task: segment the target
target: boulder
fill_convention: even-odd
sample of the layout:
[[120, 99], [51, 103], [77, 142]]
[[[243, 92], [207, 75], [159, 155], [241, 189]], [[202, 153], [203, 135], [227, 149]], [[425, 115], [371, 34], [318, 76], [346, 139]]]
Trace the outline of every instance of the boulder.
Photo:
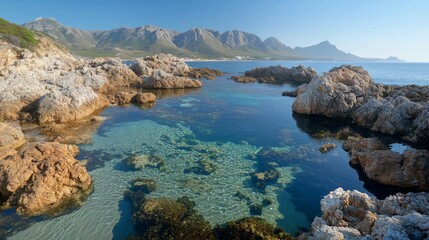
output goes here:
[[131, 92], [118, 92], [115, 97], [115, 102], [119, 104], [119, 105], [123, 105], [128, 104], [132, 101], [137, 94], [137, 93], [133, 91]]
[[98, 109], [102, 108], [108, 104], [107, 100], [103, 97], [101, 97], [90, 88], [89, 87], [81, 86], [82, 87], [66, 88], [59, 90], [55, 90], [41, 98], [38, 103], [37, 110], [39, 122], [40, 124], [55, 123], [61, 123], [82, 118], [88, 116]]
[[429, 151], [425, 150], [419, 150], [410, 148], [405, 150], [402, 154], [390, 150], [376, 139], [369, 139], [350, 137], [344, 142], [343, 147], [345, 150], [350, 152], [350, 163], [352, 164], [361, 166], [366, 175], [371, 179], [384, 184], [407, 188], [414, 188], [422, 190], [429, 190]]
[[176, 76], [172, 74], [159, 69], [155, 69], [157, 70], [154, 70], [152, 76], [144, 78], [143, 85], [144, 88], [157, 89], [166, 89], [189, 88], [199, 88], [203, 86], [203, 83], [199, 80], [194, 80], [189, 78], [181, 77]]
[[137, 58], [130, 68], [139, 76], [151, 76], [154, 72], [155, 69], [162, 70], [162, 71], [170, 73], [174, 75], [179, 75], [183, 76], [191, 72], [191, 68], [181, 59], [174, 56], [170, 54], [165, 54], [161, 53], [156, 55], [143, 58]]
[[335, 147], [336, 149], [336, 144], [332, 143], [328, 143], [330, 142], [323, 144], [319, 149], [320, 152], [322, 153], [326, 153], [334, 149]]
[[365, 103], [367, 99], [377, 96], [379, 90], [372, 80], [367, 71], [366, 71], [361, 67], [353, 67], [349, 65], [344, 65], [338, 68], [333, 68], [330, 72], [318, 77], [313, 78], [304, 91], [297, 96], [292, 106], [294, 112], [306, 114], [322, 115], [332, 117], [348, 117], [360, 106]]
[[404, 194], [400, 193], [390, 196], [384, 200], [378, 200], [363, 193], [356, 191], [344, 191], [341, 187], [330, 193], [321, 200], [322, 217], [316, 217], [312, 223], [311, 232], [303, 235], [300, 239], [421, 239], [428, 234], [427, 224], [429, 217], [429, 208], [427, 207], [429, 202], [429, 193], [412, 193]]
[[3, 200], [5, 199], [4, 207], [16, 207], [18, 213], [28, 215], [37, 215], [45, 213], [53, 213], [70, 204], [69, 202], [78, 203], [91, 192], [92, 188], [91, 179], [86, 170], [74, 157], [78, 154], [79, 150], [77, 146], [72, 145], [68, 145], [52, 142], [38, 143], [27, 146], [18, 153], [9, 155], [0, 160], [0, 194]]
[[[19, 124], [14, 122], [0, 122], [0, 152], [11, 149], [15, 149], [20, 147], [21, 146], [25, 143], [25, 140], [24, 135]], [[0, 156], [1, 158], [1, 153]]]
[[137, 103], [140, 104], [144, 104], [157, 101], [156, 100], [156, 95], [152, 93], [137, 93], [132, 100], [132, 101]]

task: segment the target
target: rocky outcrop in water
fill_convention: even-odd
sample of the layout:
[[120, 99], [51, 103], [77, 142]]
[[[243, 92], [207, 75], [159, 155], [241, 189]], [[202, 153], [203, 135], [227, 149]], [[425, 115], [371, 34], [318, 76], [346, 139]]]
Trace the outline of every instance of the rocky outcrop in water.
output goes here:
[[400, 193], [388, 197], [384, 200], [378, 200], [363, 193], [356, 191], [344, 191], [341, 187], [330, 193], [321, 200], [321, 204], [322, 216], [314, 219], [311, 228], [311, 232], [300, 236], [300, 239], [370, 239], [425, 239], [429, 234], [429, 230], [427, 224], [429, 221], [429, 193], [412, 193], [404, 194]]
[[368, 139], [362, 138], [349, 137], [343, 144], [343, 148], [350, 153], [350, 163], [361, 167], [367, 176], [371, 179], [384, 184], [407, 188], [411, 188], [428, 191], [429, 189], [429, 151], [425, 150], [419, 150], [411, 148], [405, 150], [402, 154], [389, 150], [387, 147], [377, 140], [372, 138]]
[[301, 65], [296, 67], [288, 68], [281, 66], [276, 66], [262, 67], [254, 68], [248, 71], [246, 71], [244, 76], [234, 76], [231, 78], [238, 82], [253, 82], [257, 81], [261, 83], [282, 84], [289, 82], [300, 83], [309, 83], [313, 77], [316, 77], [317, 75], [316, 71], [310, 67], [306, 68]]
[[78, 203], [89, 194], [92, 188], [91, 179], [83, 165], [82, 167], [75, 158], [79, 151], [78, 147], [73, 145], [65, 145], [57, 143], [39, 143], [27, 146], [18, 152], [11, 152], [0, 161], [0, 194], [2, 199], [4, 199], [3, 207], [16, 207], [18, 213], [29, 215], [38, 215], [44, 213], [54, 213], [70, 203]]
[[298, 93], [292, 107], [294, 112], [305, 114], [319, 115], [352, 119], [356, 123], [369, 129], [392, 135], [402, 135], [404, 139], [415, 142], [422, 141], [428, 141], [429, 137], [429, 87], [409, 86], [384, 86], [374, 83], [368, 73], [361, 67], [355, 67], [348, 65], [343, 65], [330, 71], [319, 77], [314, 78], [302, 91]]
[[203, 85], [201, 81], [195, 79], [202, 78], [212, 79], [215, 77], [223, 74], [221, 71], [205, 68], [198, 69], [189, 67], [183, 60], [170, 54], [158, 54], [154, 56], [136, 59], [131, 68], [137, 75], [142, 77], [143, 81], [143, 85], [145, 88], [164, 89], [196, 88], [202, 87]]
[[203, 86], [203, 83], [199, 80], [190, 79], [190, 78], [176, 76], [172, 74], [159, 69], [155, 69], [150, 77], [144, 77], [143, 83], [143, 87], [147, 88], [160, 89], [167, 89], [188, 88], [199, 88]]
[[336, 144], [332, 143], [326, 143], [322, 145], [319, 149], [320, 152], [322, 153], [326, 153], [334, 149], [335, 147], [336, 149]]

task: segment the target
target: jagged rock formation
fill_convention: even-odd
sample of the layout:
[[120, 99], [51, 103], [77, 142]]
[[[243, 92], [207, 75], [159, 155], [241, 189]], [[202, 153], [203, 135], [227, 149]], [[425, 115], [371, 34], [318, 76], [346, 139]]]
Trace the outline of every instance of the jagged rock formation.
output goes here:
[[319, 77], [314, 78], [308, 85], [299, 92], [292, 106], [294, 112], [305, 114], [320, 115], [331, 117], [349, 118], [354, 122], [369, 129], [392, 135], [400, 135], [405, 139], [413, 142], [424, 141], [428, 141], [429, 137], [429, 86], [384, 86], [380, 84], [375, 84], [367, 72], [361, 67], [355, 67], [348, 65], [342, 65]]
[[261, 83], [283, 84], [287, 82], [302, 83], [309, 83], [313, 77], [317, 76], [316, 71], [310, 67], [306, 68], [300, 64], [299, 66], [290, 68], [291, 69], [281, 66], [276, 66], [262, 67], [254, 68], [248, 71], [246, 71], [244, 76], [234, 76], [231, 78], [238, 82], [253, 82], [257, 81]]
[[378, 200], [363, 193], [356, 191], [344, 191], [341, 187], [330, 193], [321, 200], [321, 204], [322, 216], [314, 219], [311, 228], [311, 232], [300, 236], [300, 239], [334, 240], [338, 239], [424, 239], [428, 236], [429, 232], [427, 225], [429, 221], [429, 193], [412, 193], [404, 194], [400, 193], [388, 197], [384, 200]]
[[81, 166], [75, 158], [79, 151], [78, 147], [73, 145], [65, 145], [57, 143], [38, 143], [34, 145], [28, 145], [18, 152], [11, 152], [0, 160], [0, 197], [4, 199], [3, 208], [12, 207], [16, 207], [18, 212], [27, 215], [36, 215], [48, 212], [54, 212], [58, 210], [66, 203], [74, 202], [78, 203], [90, 193], [92, 187], [91, 182], [91, 178], [88, 174], [84, 166]]
[[366, 175], [371, 179], [384, 184], [407, 188], [411, 188], [428, 191], [429, 189], [429, 151], [425, 150], [419, 150], [411, 148], [405, 150], [402, 154], [389, 150], [384, 144], [373, 138], [366, 139], [364, 138], [349, 137], [343, 144], [343, 148], [350, 153], [350, 163], [352, 164], [361, 166]]

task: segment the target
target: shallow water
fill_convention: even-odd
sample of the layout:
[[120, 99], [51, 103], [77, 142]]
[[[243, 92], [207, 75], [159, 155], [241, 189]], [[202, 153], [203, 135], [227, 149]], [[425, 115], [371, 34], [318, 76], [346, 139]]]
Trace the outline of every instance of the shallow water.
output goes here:
[[[148, 197], [167, 197], [174, 198], [188, 196], [196, 202], [196, 209], [213, 225], [250, 215], [249, 205], [268, 199], [273, 203], [263, 208], [262, 217], [292, 233], [309, 226], [314, 217], [320, 213], [319, 200], [334, 188], [355, 189], [381, 198], [400, 190], [374, 183], [348, 164], [348, 154], [341, 149], [340, 132], [357, 132], [364, 136], [378, 136], [395, 150], [403, 151], [407, 145], [389, 137], [373, 133], [347, 123], [330, 119], [292, 114], [291, 105], [294, 99], [280, 96], [282, 91], [294, 89], [290, 84], [279, 86], [255, 83], [238, 84], [228, 78], [233, 74], [237, 74], [253, 67], [277, 64], [293, 66], [299, 62], [205, 62], [189, 64], [193, 66], [215, 68], [230, 73], [215, 80], [204, 80], [205, 86], [199, 90], [163, 92], [154, 107], [144, 110], [133, 105], [126, 107], [110, 107], [100, 114], [108, 118], [93, 136], [91, 143], [80, 145], [81, 151], [79, 159], [88, 160], [88, 168], [94, 181], [95, 190], [82, 207], [62, 216], [49, 219], [30, 219], [31, 224], [21, 231], [13, 235], [10, 239], [121, 239], [133, 233], [130, 202], [123, 200], [123, 194], [129, 186], [132, 179], [144, 177], [156, 180], [158, 189]], [[423, 71], [420, 64], [396, 63], [364, 63], [376, 82], [404, 84], [403, 78], [413, 69], [418, 72], [410, 77], [414, 84], [428, 81], [428, 64]], [[268, 162], [275, 162], [281, 175], [278, 183], [269, 186], [263, 191], [252, 186], [250, 178], [253, 173], [264, 169]], [[155, 155], [164, 159], [165, 165], [159, 169], [148, 167], [134, 172], [124, 161], [132, 155]], [[209, 160], [218, 167], [211, 175], [187, 173], [186, 169], [197, 166], [200, 160]], [[307, 66], [313, 66], [319, 73], [341, 64], [333, 62], [302, 62]], [[337, 148], [326, 154], [321, 154], [318, 150], [320, 146], [329, 141], [337, 144]], [[262, 149], [270, 149], [279, 154], [262, 157], [256, 154]], [[237, 190], [251, 199], [243, 200], [236, 196]]]

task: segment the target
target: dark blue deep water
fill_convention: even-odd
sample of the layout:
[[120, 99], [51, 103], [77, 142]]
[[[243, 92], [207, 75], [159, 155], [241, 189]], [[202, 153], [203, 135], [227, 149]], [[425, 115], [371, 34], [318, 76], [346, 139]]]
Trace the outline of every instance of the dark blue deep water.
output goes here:
[[[291, 108], [294, 98], [280, 96], [283, 91], [292, 90], [295, 86], [287, 84], [281, 86], [255, 83], [245, 84], [233, 82], [230, 78], [254, 67], [274, 65], [293, 66], [301, 64], [315, 68], [319, 74], [342, 64], [338, 62], [318, 62], [250, 61], [246, 62], [190, 62], [191, 67], [206, 67], [218, 69], [228, 73], [214, 80], [203, 80], [205, 86], [201, 89], [156, 92], [158, 98], [155, 106], [145, 109], [134, 106], [106, 108], [100, 115], [109, 117], [96, 132], [91, 143], [80, 146], [82, 151], [81, 158], [87, 159], [102, 154], [109, 156], [102, 159], [103, 164], [95, 164], [90, 173], [94, 180], [95, 192], [79, 210], [57, 218], [41, 221], [14, 235], [13, 238], [40, 237], [60, 239], [74, 238], [85, 239], [97, 237], [119, 239], [133, 233], [131, 225], [131, 206], [121, 198], [131, 179], [138, 177], [147, 177], [155, 179], [159, 185], [153, 197], [159, 196], [176, 198], [184, 195], [189, 196], [196, 201], [198, 210], [214, 225], [239, 217], [250, 215], [248, 206], [233, 196], [238, 191], [248, 194], [253, 201], [259, 201], [265, 197], [273, 199], [273, 204], [263, 209], [263, 217], [292, 233], [308, 228], [314, 217], [320, 214], [320, 199], [335, 188], [354, 189], [381, 198], [402, 190], [374, 183], [368, 179], [359, 171], [348, 164], [348, 154], [340, 147], [347, 134], [356, 133], [366, 137], [371, 136], [378, 137], [395, 149], [402, 150], [408, 144], [391, 137], [371, 132], [346, 122], [334, 119], [293, 114]], [[363, 66], [377, 83], [403, 85], [408, 84], [429, 85], [429, 63], [347, 63]], [[201, 149], [218, 151], [220, 158], [214, 162], [220, 167], [218, 171], [209, 176], [184, 173], [183, 169], [205, 155], [196, 155], [192, 152], [186, 152], [178, 143], [185, 139], [190, 140]], [[157, 170], [149, 169], [138, 172], [126, 171], [122, 161], [126, 154], [137, 153], [155, 153], [164, 157], [169, 170], [161, 173]], [[269, 162], [275, 162], [283, 175], [282, 183], [267, 187], [265, 192], [250, 184], [250, 176], [255, 172], [264, 170]], [[337, 148], [325, 154], [318, 152], [319, 147], [326, 142], [337, 143]], [[261, 150], [277, 150], [277, 154], [261, 156], [256, 155]], [[182, 182], [198, 184], [190, 187]]]

